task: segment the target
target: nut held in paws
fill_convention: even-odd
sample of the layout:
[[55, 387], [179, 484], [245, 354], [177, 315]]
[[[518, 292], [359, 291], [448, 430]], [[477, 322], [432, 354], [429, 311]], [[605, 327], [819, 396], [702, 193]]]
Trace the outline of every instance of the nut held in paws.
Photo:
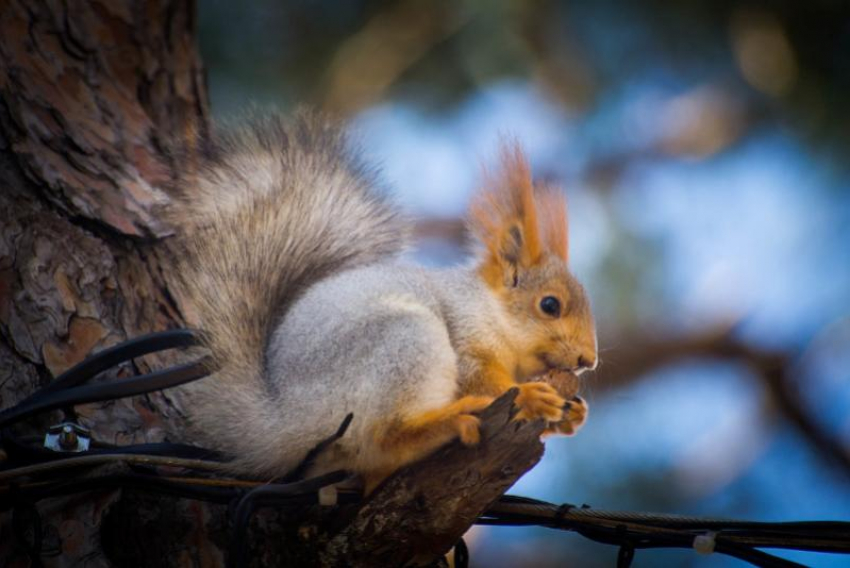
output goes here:
[[558, 393], [562, 397], [569, 400], [576, 396], [579, 390], [580, 382], [579, 378], [574, 374], [568, 371], [557, 370], [553, 370], [529, 380], [544, 382], [552, 386]]

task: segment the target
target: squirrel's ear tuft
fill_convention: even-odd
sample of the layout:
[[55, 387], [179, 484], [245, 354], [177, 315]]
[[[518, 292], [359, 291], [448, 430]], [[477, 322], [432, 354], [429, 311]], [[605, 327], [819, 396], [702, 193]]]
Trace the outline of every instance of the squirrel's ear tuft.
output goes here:
[[562, 194], [552, 189], [536, 190], [533, 184], [528, 163], [517, 143], [504, 143], [501, 150], [499, 169], [494, 173], [485, 173], [483, 187], [474, 198], [470, 209], [469, 222], [471, 230], [485, 250], [481, 271], [487, 281], [494, 285], [516, 283], [518, 271], [535, 266], [543, 260], [545, 253], [554, 254], [566, 260], [567, 255], [566, 226], [566, 209]]
[[537, 189], [536, 199], [540, 213], [540, 232], [545, 250], [566, 262], [568, 261], [568, 228], [567, 207], [564, 194], [559, 188], [545, 185]]

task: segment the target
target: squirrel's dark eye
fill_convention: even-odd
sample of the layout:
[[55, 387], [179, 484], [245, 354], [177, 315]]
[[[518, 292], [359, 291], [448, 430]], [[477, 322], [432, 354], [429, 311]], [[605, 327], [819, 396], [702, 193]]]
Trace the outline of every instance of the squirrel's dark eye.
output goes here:
[[561, 310], [561, 305], [560, 301], [556, 298], [552, 296], [545, 296], [540, 302], [540, 309], [546, 314], [555, 317], [559, 317]]

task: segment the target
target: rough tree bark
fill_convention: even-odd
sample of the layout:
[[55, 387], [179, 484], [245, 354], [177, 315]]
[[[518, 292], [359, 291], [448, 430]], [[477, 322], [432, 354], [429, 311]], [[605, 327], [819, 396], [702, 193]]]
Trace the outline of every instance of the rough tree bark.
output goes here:
[[[195, 133], [208, 129], [209, 111], [194, 35], [193, 0], [6, 0], [0, 10], [0, 408], [10, 407], [92, 352], [140, 334], [184, 325], [184, 307], [169, 286], [169, 226], [156, 215], [157, 207], [168, 205], [167, 186], [176, 168], [167, 149], [190, 150]], [[487, 505], [541, 457], [540, 424], [519, 425], [510, 421], [509, 398], [489, 410], [484, 436], [493, 442], [475, 450], [450, 445], [421, 467], [403, 472], [380, 489], [365, 506], [344, 512], [350, 523], [311, 540], [313, 557], [340, 566], [351, 560], [366, 566], [374, 561], [434, 563]], [[226, 508], [136, 492], [106, 490], [38, 504], [45, 532], [41, 560], [51, 566], [222, 566], [229, 533]], [[162, 441], [180, 430], [180, 409], [166, 392], [77, 408], [80, 421], [106, 442], [121, 444]], [[293, 556], [280, 549], [305, 534], [266, 511], [262, 523], [254, 523], [252, 550], [254, 560], [271, 566]], [[10, 514], [0, 514], [0, 565], [25, 566], [30, 562], [10, 533]], [[54, 413], [15, 427], [20, 434], [40, 434], [61, 415]], [[105, 381], [149, 370], [147, 362], [138, 360], [107, 374]], [[419, 523], [399, 523], [409, 513], [416, 513]], [[404, 546], [399, 546], [399, 527], [405, 528]]]
[[[0, 406], [9, 407], [93, 351], [150, 331], [182, 325], [181, 308], [171, 295], [163, 240], [172, 230], [155, 216], [154, 207], [168, 202], [163, 189], [175, 168], [164, 149], [182, 144], [208, 125], [208, 105], [194, 38], [194, 5], [182, 0], [164, 0], [143, 2], [18, 0], [4, 2], [0, 14], [0, 332]], [[47, 553], [62, 553], [52, 561], [57, 565], [110, 565], [100, 546], [99, 529], [105, 512], [127, 505], [128, 498], [115, 491], [51, 504], [44, 509]], [[119, 444], [161, 440], [177, 418], [166, 393], [79, 408], [80, 419], [105, 441]], [[0, 564], [23, 562], [11, 538], [6, 515], [0, 547]], [[137, 369], [125, 364], [108, 378], [146, 370], [142, 361]], [[23, 433], [38, 433], [56, 414], [33, 424]], [[193, 505], [181, 502], [178, 514], [186, 517]]]

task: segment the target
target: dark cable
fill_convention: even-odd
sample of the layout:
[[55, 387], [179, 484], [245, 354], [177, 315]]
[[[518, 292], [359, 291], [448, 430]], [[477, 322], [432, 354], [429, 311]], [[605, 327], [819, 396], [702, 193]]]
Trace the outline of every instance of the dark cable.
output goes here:
[[257, 487], [249, 491], [240, 499], [234, 514], [234, 525], [228, 564], [231, 568], [241, 568], [247, 564], [247, 545], [246, 538], [249, 521], [257, 507], [297, 495], [317, 491], [323, 487], [341, 482], [350, 475], [343, 471], [337, 471], [306, 480], [287, 484], [277, 484]]
[[453, 558], [454, 560], [454, 568], [468, 568], [470, 556], [468, 548], [462, 536], [455, 545]]
[[12, 528], [17, 540], [30, 560], [30, 565], [34, 567], [42, 567], [41, 556], [43, 537], [43, 527], [40, 515], [33, 501], [29, 500], [17, 489], [13, 488], [11, 492], [12, 510]]
[[625, 542], [620, 545], [617, 557], [617, 568], [630, 568], [635, 555], [635, 549], [629, 542]]
[[195, 362], [177, 366], [114, 382], [74, 387], [46, 392], [40, 391], [14, 407], [0, 412], [0, 427], [6, 426], [37, 413], [72, 405], [109, 400], [142, 394], [187, 383], [209, 375], [210, 361], [207, 357]]
[[47, 393], [76, 386], [89, 380], [98, 374], [114, 366], [131, 359], [156, 352], [170, 349], [195, 346], [199, 345], [198, 333], [190, 329], [174, 329], [160, 332], [156, 332], [131, 339], [88, 356], [84, 360], [60, 375], [38, 392]]
[[304, 458], [292, 471], [281, 478], [279, 482], [288, 483], [301, 479], [315, 462], [316, 458], [333, 443], [340, 439], [347, 431], [353, 419], [353, 413], [349, 413], [345, 417], [335, 433], [321, 441], [308, 452]]
[[148, 443], [119, 446], [110, 445], [93, 440], [91, 449], [81, 452], [60, 452], [31, 444], [41, 442], [44, 438], [38, 437], [19, 438], [12, 435], [9, 429], [1, 429], [0, 434], [0, 443], [7, 455], [7, 459], [0, 466], [0, 471], [16, 467], [88, 455], [132, 454], [177, 457], [187, 459], [200, 459], [218, 461], [224, 461], [224, 457], [216, 451], [201, 447], [178, 443]]

